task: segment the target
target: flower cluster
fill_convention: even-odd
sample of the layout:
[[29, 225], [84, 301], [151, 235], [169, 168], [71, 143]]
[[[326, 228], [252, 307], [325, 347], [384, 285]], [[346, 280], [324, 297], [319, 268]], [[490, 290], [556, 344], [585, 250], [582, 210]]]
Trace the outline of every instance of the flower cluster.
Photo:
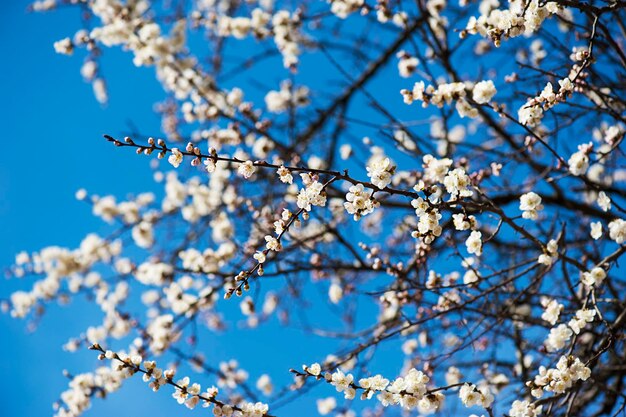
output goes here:
[[93, 396], [103, 397], [118, 390], [121, 386], [124, 380], [132, 375], [124, 369], [120, 370], [117, 365], [112, 363], [110, 367], [98, 367], [94, 372], [78, 374], [72, 377], [67, 390], [61, 393], [60, 399], [60, 403], [55, 404], [55, 417], [78, 417], [91, 407]]
[[568, 161], [569, 172], [573, 175], [578, 176], [584, 175], [586, 173], [589, 166], [589, 154], [593, 148], [592, 142], [587, 144], [583, 144], [578, 146], [578, 151], [571, 155], [570, 159]]
[[413, 233], [413, 237], [420, 237], [425, 244], [430, 244], [436, 237], [440, 236], [442, 232], [442, 228], [439, 223], [442, 216], [438, 209], [430, 204], [428, 200], [423, 199], [422, 197], [412, 200], [411, 205], [415, 208], [415, 212], [419, 219], [417, 229]]
[[570, 320], [568, 324], [570, 328], [574, 331], [575, 334], [579, 334], [581, 330], [585, 327], [587, 323], [591, 323], [594, 319], [596, 315], [596, 310], [592, 309], [581, 309], [576, 312], [575, 317]]
[[272, 29], [274, 36], [274, 41], [278, 49], [281, 53], [283, 57], [283, 65], [287, 68], [293, 68], [299, 63], [300, 48], [298, 44], [302, 36], [299, 31], [300, 21], [300, 16], [296, 13], [291, 14], [285, 10], [281, 10], [274, 14], [271, 21], [272, 25]]
[[590, 287], [594, 286], [597, 287], [603, 282], [606, 277], [606, 271], [601, 267], [594, 267], [591, 271], [583, 272], [581, 275], [581, 281], [586, 285]]
[[324, 190], [324, 185], [318, 181], [317, 177], [307, 174], [301, 174], [305, 187], [301, 189], [297, 197], [297, 206], [301, 209], [308, 211], [311, 211], [312, 206], [326, 206], [326, 194]]
[[572, 356], [561, 356], [555, 368], [547, 369], [542, 366], [539, 369], [539, 374], [534, 377], [533, 381], [529, 381], [525, 384], [531, 389], [531, 394], [536, 398], [541, 398], [545, 392], [551, 392], [555, 394], [560, 394], [565, 392], [572, 387], [574, 383], [580, 380], [585, 381], [590, 377], [591, 373], [590, 369], [583, 364], [580, 359]]
[[478, 231], [472, 231], [470, 235], [465, 242], [468, 253], [478, 256], [482, 255], [482, 233]]
[[520, 203], [519, 207], [523, 212], [522, 217], [528, 219], [537, 220], [538, 216], [537, 212], [543, 209], [542, 198], [537, 194], [533, 192], [528, 193], [524, 194], [520, 197]]
[[577, 74], [574, 68], [569, 76], [559, 81], [559, 90], [555, 94], [553, 84], [548, 82], [540, 95], [528, 100], [518, 111], [518, 119], [521, 124], [532, 127], [539, 125], [543, 117], [545, 111], [549, 110], [557, 104], [566, 100], [574, 91], [574, 84], [571, 79], [575, 79]]
[[[448, 158], [438, 159], [427, 153], [423, 158], [423, 172], [422, 179], [413, 187], [416, 192], [424, 193], [426, 198], [418, 197], [412, 200], [411, 204], [419, 219], [417, 227], [412, 236], [421, 238], [425, 244], [429, 244], [437, 237], [441, 235], [442, 229], [440, 222], [442, 215], [438, 207], [446, 191], [449, 195], [448, 201], [452, 202], [473, 196], [472, 183], [470, 177], [463, 168], [452, 168], [453, 161]], [[457, 230], [465, 230], [477, 227], [475, 216], [467, 216], [462, 213], [453, 214], [454, 225]]]
[[444, 179], [443, 183], [446, 188], [446, 190], [450, 195], [451, 200], [456, 200], [457, 198], [470, 197], [473, 195], [473, 191], [469, 188], [471, 184], [470, 178], [466, 173], [464, 169], [460, 168], [456, 168], [456, 169], [449, 171]]
[[461, 231], [472, 229], [475, 229], [477, 226], [477, 221], [475, 215], [467, 215], [463, 213], [452, 214], [453, 222], [454, 226], [456, 230]]
[[626, 242], [626, 220], [620, 219], [616, 219], [612, 221], [608, 224], [609, 232], [609, 237], [618, 244], [622, 245], [622, 243]]
[[280, 86], [280, 91], [270, 91], [266, 94], [265, 99], [267, 110], [274, 113], [280, 113], [285, 111], [290, 108], [303, 107], [309, 104], [309, 90], [306, 86], [301, 86], [294, 88], [289, 81], [283, 81]]
[[566, 343], [568, 343], [573, 333], [571, 329], [565, 324], [561, 324], [557, 326], [552, 328], [545, 342], [546, 348], [549, 352], [557, 351], [565, 347]]
[[512, 404], [509, 414], [510, 417], [540, 417], [543, 407], [544, 406], [539, 405], [539, 406], [534, 405], [528, 401], [515, 400]]
[[[591, 323], [594, 319], [596, 314], [596, 310], [583, 308], [576, 311], [575, 315], [567, 324], [561, 324], [552, 328], [545, 342], [546, 348], [548, 352], [553, 352], [564, 348], [569, 341], [573, 334], [578, 335], [587, 323]], [[560, 314], [564, 307], [555, 300], [544, 299], [542, 302], [545, 308], [542, 318], [554, 326], [559, 318]]]
[[260, 8], [254, 8], [249, 16], [241, 16], [233, 17], [226, 14], [210, 14], [211, 18], [204, 20], [204, 25], [215, 31], [219, 36], [224, 37], [232, 36], [236, 39], [243, 39], [252, 34], [255, 38], [262, 39], [272, 37], [277, 48], [282, 55], [284, 68], [294, 68], [298, 63], [298, 57], [301, 52], [298, 44], [302, 36], [298, 30], [301, 24], [299, 15], [285, 10], [276, 10], [273, 15]]
[[468, 22], [466, 28], [461, 34], [462, 38], [468, 34], [479, 34], [484, 37], [490, 38], [496, 46], [500, 45], [502, 39], [512, 38], [534, 32], [539, 29], [544, 20], [550, 15], [559, 13], [560, 9], [557, 2], [548, 2], [542, 3], [538, 0], [532, 0], [529, 2], [518, 0], [513, 0], [509, 2], [509, 9], [500, 9], [496, 8], [499, 3], [495, 3], [495, 7], [481, 7], [482, 14], [477, 18], [472, 16]]
[[[133, 353], [129, 355], [122, 352], [115, 352], [103, 349], [96, 343], [90, 348], [101, 352], [99, 356], [101, 360], [107, 359], [111, 361], [112, 367], [117, 373], [116, 375], [127, 378], [137, 373], [143, 374], [142, 380], [147, 383], [153, 391], [157, 391], [166, 385], [170, 385], [175, 388], [172, 396], [180, 405], [184, 404], [187, 408], [194, 409], [200, 402], [204, 408], [213, 406], [213, 414], [218, 417], [262, 417], [268, 413], [268, 404], [244, 402], [236, 405], [230, 405], [217, 400], [219, 389], [213, 386], [203, 392], [200, 384], [190, 382], [190, 378], [186, 376], [175, 381], [175, 369], [163, 369], [158, 367], [155, 361], [143, 360], [139, 354]], [[115, 389], [119, 388], [119, 381], [107, 382]], [[222, 368], [220, 372], [224, 376], [228, 375], [229, 369]], [[93, 387], [93, 383], [89, 385], [85, 384], [86, 388]], [[69, 414], [66, 416], [71, 416], [79, 414]], [[230, 384], [231, 389], [236, 385]], [[224, 385], [223, 381], [219, 383], [220, 385]]]
[[545, 310], [544, 311], [541, 317], [552, 325], [555, 325], [559, 318], [560, 314], [564, 308], [563, 304], [560, 304], [557, 300], [544, 298], [541, 302]]
[[494, 400], [493, 395], [487, 386], [478, 387], [475, 385], [466, 383], [460, 388], [459, 392], [459, 396], [461, 400], [466, 407], [470, 407], [478, 405], [486, 409], [490, 407]]
[[[377, 400], [385, 407], [392, 405], [398, 405], [407, 411], [416, 409], [423, 413], [433, 412], [440, 408], [444, 400], [444, 395], [437, 390], [429, 392], [427, 385], [431, 379], [422, 372], [412, 368], [406, 375], [391, 381], [379, 375], [361, 379], [356, 384], [352, 374], [346, 374], [339, 369], [332, 374], [326, 373], [323, 377], [349, 400], [355, 398], [357, 389], [362, 390], [361, 399], [369, 399], [376, 395]], [[319, 365], [315, 364], [310, 367], [303, 367], [307, 375], [316, 376], [321, 376]]]
[[371, 197], [372, 192], [364, 191], [364, 187], [361, 183], [350, 187], [349, 191], [346, 195], [346, 202], [344, 202], [344, 206], [347, 212], [353, 215], [354, 220], [358, 220], [362, 217], [373, 212], [374, 208], [378, 206], [378, 202]]
[[544, 252], [538, 257], [537, 262], [546, 266], [551, 266], [558, 258], [558, 245], [557, 240], [551, 239], [546, 246]]
[[[141, 211], [151, 204], [154, 200], [154, 195], [151, 193], [141, 193], [133, 199], [117, 202], [114, 196], [106, 196], [100, 197], [95, 195], [91, 197], [92, 207], [92, 211], [94, 215], [102, 219], [108, 223], [112, 223], [116, 220], [129, 224], [138, 223], [142, 220]], [[82, 200], [86, 199], [86, 191], [82, 190], [78, 196]]]
[[466, 99], [468, 90], [472, 91], [472, 100], [479, 105], [489, 103], [497, 91], [492, 80], [478, 82], [472, 86], [470, 83], [457, 82], [444, 84], [439, 84], [436, 89], [433, 85], [426, 86], [423, 81], [416, 82], [412, 90], [404, 89], [400, 91], [406, 104], [411, 104], [415, 101], [421, 101], [424, 108], [431, 104], [441, 108], [445, 104], [456, 102], [456, 110], [461, 117], [477, 118], [478, 114], [477, 108], [472, 106]]
[[77, 293], [82, 287], [91, 288], [95, 290], [102, 289], [104, 295], [110, 290], [99, 274], [94, 274], [87, 272], [95, 265], [101, 263], [110, 263], [112, 259], [121, 253], [122, 245], [120, 240], [107, 241], [95, 234], [89, 234], [83, 240], [78, 249], [72, 250], [55, 246], [51, 246], [29, 255], [25, 253], [19, 254], [15, 262], [19, 265], [18, 273], [22, 273], [26, 270], [39, 274], [44, 274], [45, 277], [35, 282], [30, 291], [16, 291], [11, 296], [11, 314], [15, 317], [25, 317], [38, 303], [55, 298], [63, 288], [66, 283], [70, 293]]
[[390, 184], [396, 168], [393, 164], [390, 159], [381, 155], [374, 155], [369, 161], [366, 168], [368, 177], [370, 177], [372, 183], [382, 190]]
[[407, 51], [401, 51], [396, 54], [398, 58], [398, 70], [401, 77], [406, 78], [411, 77], [416, 70], [419, 64], [419, 60], [415, 57], [410, 55]]

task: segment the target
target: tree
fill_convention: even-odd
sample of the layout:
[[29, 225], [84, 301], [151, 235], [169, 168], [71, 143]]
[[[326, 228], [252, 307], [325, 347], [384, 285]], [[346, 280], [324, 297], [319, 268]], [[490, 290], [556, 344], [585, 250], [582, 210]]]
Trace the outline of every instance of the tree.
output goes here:
[[[92, 405], [92, 399], [116, 392], [127, 378], [143, 378], [155, 392], [168, 388], [181, 405], [210, 407], [217, 416], [279, 416], [282, 403], [297, 401], [316, 385], [317, 412], [344, 416], [401, 414], [467, 415], [473, 411], [491, 416], [614, 416], [626, 408], [625, 275], [618, 263], [626, 251], [626, 160], [623, 147], [626, 100], [625, 1], [518, 0], [379, 2], [336, 0], [330, 2], [178, 1], [151, 4], [143, 0], [39, 0], [31, 6], [36, 11], [78, 6], [83, 11], [83, 29], [53, 44], [58, 53], [86, 55], [80, 74], [93, 84], [96, 99], [105, 104], [108, 96], [101, 66], [107, 47], [122, 47], [137, 66], [153, 67], [167, 97], [158, 106], [163, 140], [115, 128], [104, 138], [122, 151], [168, 161], [154, 167], [161, 193], [140, 192], [126, 202], [81, 191], [76, 197], [91, 202], [94, 214], [112, 225], [109, 236], [87, 235], [76, 249], [52, 247], [18, 255], [11, 275], [35, 278], [32, 287], [13, 293], [3, 306], [15, 317], [37, 319], [49, 303], [84, 296], [101, 306], [103, 318], [66, 344], [68, 350], [91, 348], [102, 362], [92, 373], [73, 375], [57, 406], [57, 416], [79, 416]], [[283, 324], [327, 340], [324, 346], [301, 346], [298, 340], [269, 340], [264, 343], [290, 343], [318, 361], [280, 364], [285, 374], [255, 376], [256, 382], [235, 362], [213, 363], [201, 341], [234, 331], [243, 314], [247, 328]]]

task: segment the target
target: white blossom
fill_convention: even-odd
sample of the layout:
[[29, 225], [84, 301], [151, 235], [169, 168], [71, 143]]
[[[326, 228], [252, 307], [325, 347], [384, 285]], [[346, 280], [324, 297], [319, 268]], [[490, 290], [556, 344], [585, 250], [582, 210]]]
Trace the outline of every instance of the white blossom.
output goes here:
[[322, 399], [318, 399], [316, 402], [317, 406], [317, 410], [320, 415], [326, 415], [331, 413], [336, 407], [337, 403], [336, 404], [336, 399], [333, 397], [329, 397]]
[[510, 417], [539, 417], [541, 414], [543, 405], [536, 406], [528, 401], [523, 401], [515, 400], [512, 404], [511, 408], [509, 412]]
[[603, 190], [598, 195], [597, 202], [601, 209], [606, 212], [610, 210], [611, 208], [611, 200], [606, 194]]
[[553, 299], [549, 300], [550, 299], [545, 299], [541, 301], [545, 309], [541, 317], [548, 322], [553, 325], [555, 325], [559, 318], [560, 314], [563, 310], [564, 306], [557, 301]]
[[391, 183], [391, 179], [394, 172], [395, 168], [390, 159], [386, 157], [377, 156], [373, 158], [370, 162], [367, 167], [368, 177], [370, 177], [373, 184], [378, 187], [382, 189], [386, 187]]
[[590, 236], [595, 240], [597, 240], [601, 238], [603, 233], [602, 223], [600, 222], [592, 222], [590, 225], [591, 230], [590, 232]]
[[72, 43], [71, 39], [66, 37], [67, 38], [65, 38], [54, 43], [54, 47], [55, 51], [56, 52], [60, 54], [70, 55], [73, 53], [74, 47], [73, 43]]
[[469, 177], [463, 169], [458, 168], [448, 172], [443, 181], [447, 192], [451, 195], [451, 199], [454, 200], [460, 197], [470, 197], [473, 195], [473, 191], [469, 188], [471, 184]]
[[362, 217], [373, 212], [375, 207], [377, 207], [378, 203], [370, 197], [372, 193], [368, 191], [364, 191], [364, 186], [360, 183], [350, 187], [349, 191], [346, 195], [346, 201], [344, 204], [346, 211], [354, 216], [354, 220], [358, 220]]
[[497, 91], [494, 84], [490, 79], [486, 81], [481, 81], [475, 84], [472, 97], [475, 102], [479, 104], [485, 104], [489, 102], [496, 93]]
[[616, 219], [611, 221], [608, 226], [610, 239], [621, 245], [623, 243], [626, 241], [626, 221], [622, 219]]
[[312, 206], [324, 206], [326, 203], [326, 195], [323, 189], [323, 184], [317, 181], [312, 181], [314, 182], [309, 183], [305, 188], [301, 189], [297, 197], [297, 203], [298, 207], [307, 211], [311, 211]]
[[284, 183], [291, 184], [293, 183], [293, 177], [291, 173], [288, 169], [283, 166], [282, 166], [276, 171], [279, 176], [280, 181]]
[[170, 156], [168, 158], [168, 162], [177, 169], [182, 162], [183, 160], [183, 155], [178, 148], [173, 148], [172, 147]]
[[546, 347], [549, 352], [553, 352], [562, 349], [565, 345], [570, 339], [573, 333], [565, 324], [561, 324], [553, 328], [552, 328], [545, 343]]
[[601, 284], [606, 277], [606, 273], [604, 269], [600, 267], [595, 267], [590, 271], [581, 273], [581, 281], [588, 286], [597, 286]]
[[353, 374], [345, 374], [340, 370], [336, 370], [332, 375], [331, 384], [335, 387], [338, 392], [342, 392], [348, 389], [351, 385], [353, 381]]
[[594, 320], [596, 313], [596, 309], [581, 309], [577, 311], [575, 317], [571, 319], [568, 323], [569, 327], [572, 329], [575, 334], [579, 334], [581, 330], [585, 327], [586, 324], [591, 322]]
[[471, 407], [477, 405], [479, 405], [484, 408], [489, 408], [494, 400], [493, 396], [487, 387], [480, 387], [480, 388], [473, 384], [466, 383], [460, 388], [459, 392], [459, 396], [461, 400], [466, 407]]
[[528, 193], [524, 194], [520, 197], [520, 204], [519, 208], [523, 211], [522, 218], [536, 220], [538, 216], [537, 212], [543, 210], [542, 199], [539, 195], [533, 192]]
[[253, 162], [249, 160], [239, 165], [238, 170], [238, 174], [241, 176], [246, 179], [250, 178], [256, 171], [256, 167], [255, 167]]
[[470, 235], [466, 241], [466, 245], [468, 253], [473, 254], [480, 256], [482, 253], [482, 233], [478, 231], [472, 231]]
[[586, 173], [589, 166], [589, 158], [586, 149], [582, 149], [572, 154], [568, 162], [569, 170], [572, 175], [579, 176], [583, 175]]

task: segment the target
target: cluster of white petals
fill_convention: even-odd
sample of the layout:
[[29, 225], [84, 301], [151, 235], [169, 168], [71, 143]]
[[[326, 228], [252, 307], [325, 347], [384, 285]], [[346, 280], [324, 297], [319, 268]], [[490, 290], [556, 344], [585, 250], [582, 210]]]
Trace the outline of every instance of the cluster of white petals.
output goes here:
[[458, 114], [462, 117], [476, 118], [479, 114], [478, 109], [467, 98], [469, 90], [472, 94], [472, 101], [479, 105], [488, 104], [495, 95], [497, 91], [494, 84], [490, 79], [486, 81], [481, 81], [475, 84], [459, 82], [440, 84], [435, 88], [433, 85], [426, 86], [423, 81], [416, 82], [411, 90], [405, 89], [401, 90], [404, 102], [409, 105], [416, 101], [422, 101], [423, 108], [431, 104], [440, 108], [447, 104], [454, 102]]
[[515, 400], [512, 404], [511, 408], [509, 412], [510, 417], [540, 417], [543, 407], [544, 406], [539, 405], [539, 406], [534, 405], [528, 401]]
[[[324, 377], [327, 382], [335, 387], [337, 391], [343, 393], [346, 399], [354, 399], [358, 390], [362, 391], [360, 397], [363, 401], [375, 397], [383, 407], [387, 407], [396, 405], [401, 407], [405, 410], [417, 410], [421, 413], [429, 413], [439, 410], [445, 398], [440, 390], [429, 390], [428, 385], [430, 378], [421, 371], [412, 368], [403, 376], [391, 381], [381, 375], [376, 375], [355, 381], [354, 376], [349, 373], [345, 373], [339, 369], [332, 373], [323, 374], [318, 363], [310, 366], [303, 366], [305, 376]], [[324, 410], [331, 409], [333, 404], [329, 402], [321, 405]]]
[[523, 211], [522, 218], [528, 219], [537, 220], [538, 216], [537, 212], [543, 209], [542, 198], [537, 194], [533, 192], [528, 193], [524, 194], [520, 197], [520, 204], [519, 208]]
[[572, 154], [568, 161], [569, 170], [572, 175], [580, 176], [585, 174], [589, 166], [589, 159], [588, 155], [592, 149], [592, 145], [590, 142], [589, 144], [579, 145], [578, 147], [578, 151]]
[[344, 206], [347, 212], [353, 215], [354, 220], [358, 220], [362, 217], [373, 212], [378, 205], [378, 202], [371, 197], [372, 193], [364, 190], [364, 186], [360, 183], [350, 187], [349, 191], [346, 195], [346, 202], [344, 202]]
[[512, 0], [508, 2], [508, 9], [498, 9], [500, 2], [483, 2], [486, 7], [481, 7], [481, 15], [477, 18], [473, 16], [468, 21], [465, 31], [461, 33], [461, 37], [467, 34], [479, 34], [484, 37], [490, 38], [494, 42], [496, 46], [499, 46], [502, 40], [532, 33], [539, 29], [545, 19], [551, 15], [559, 13], [561, 10], [557, 2], [547, 2], [543, 3], [538, 0], [532, 0], [528, 2], [521, 0]]
[[534, 377], [533, 381], [529, 381], [525, 384], [531, 389], [531, 394], [536, 398], [541, 398], [545, 392], [551, 392], [555, 394], [560, 394], [565, 392], [572, 387], [574, 383], [580, 380], [585, 381], [590, 377], [591, 373], [590, 369], [583, 364], [579, 358], [571, 356], [561, 356], [555, 368], [549, 369], [542, 366], [539, 369], [539, 374]]
[[280, 86], [280, 90], [276, 91], [273, 90], [268, 92], [265, 97], [266, 106], [268, 111], [275, 113], [281, 113], [291, 108], [308, 106], [309, 100], [309, 89], [304, 86], [293, 87], [289, 81], [283, 81]]
[[583, 272], [581, 275], [581, 280], [585, 285], [590, 286], [599, 286], [603, 282], [606, 277], [606, 271], [601, 267], [595, 267], [589, 271]]
[[616, 219], [612, 221], [608, 224], [609, 231], [609, 235], [610, 239], [621, 245], [626, 241], [626, 220], [620, 219]]
[[309, 176], [303, 174], [303, 176], [305, 187], [301, 189], [297, 197], [297, 205], [298, 207], [307, 211], [311, 211], [312, 206], [326, 206], [326, 195], [323, 184]]
[[551, 239], [546, 246], [544, 252], [538, 257], [537, 262], [546, 266], [552, 265], [558, 258], [558, 245], [557, 240]]
[[390, 159], [381, 155], [373, 155], [367, 165], [367, 174], [373, 184], [382, 190], [390, 184], [396, 168]]
[[466, 383], [460, 388], [459, 392], [459, 396], [461, 400], [466, 407], [470, 407], [478, 405], [486, 409], [490, 407], [494, 400], [493, 394], [491, 392], [488, 387], [484, 386], [477, 387], [476, 385]]

